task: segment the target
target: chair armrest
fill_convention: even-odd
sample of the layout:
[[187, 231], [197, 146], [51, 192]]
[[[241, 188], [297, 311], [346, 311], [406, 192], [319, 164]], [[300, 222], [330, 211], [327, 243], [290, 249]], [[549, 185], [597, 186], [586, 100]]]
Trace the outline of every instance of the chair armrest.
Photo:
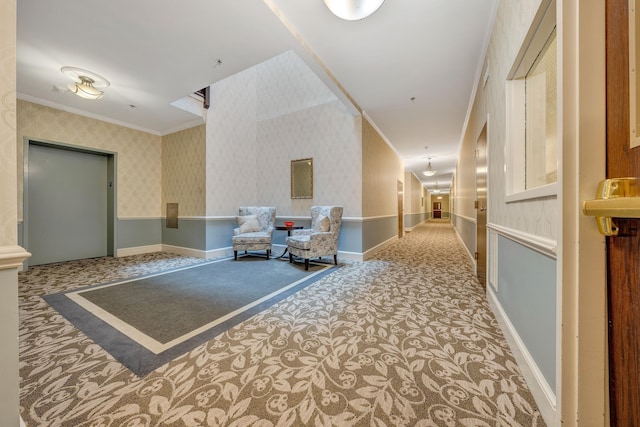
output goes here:
[[291, 236], [298, 236], [305, 235], [309, 235], [313, 233], [313, 230], [311, 229], [293, 229], [295, 230], [291, 230]]
[[310, 238], [311, 241], [321, 239], [325, 237], [326, 236], [330, 236], [333, 234], [330, 232], [312, 232]]
[[240, 228], [234, 228], [233, 231], [233, 235], [236, 236], [242, 233], [240, 233]]

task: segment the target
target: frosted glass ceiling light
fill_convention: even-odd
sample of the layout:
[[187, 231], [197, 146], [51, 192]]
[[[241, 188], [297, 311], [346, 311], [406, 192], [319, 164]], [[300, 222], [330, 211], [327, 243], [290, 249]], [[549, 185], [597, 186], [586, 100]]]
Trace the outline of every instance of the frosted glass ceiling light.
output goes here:
[[423, 174], [426, 176], [433, 176], [438, 172], [434, 170], [433, 169], [430, 161], [430, 157], [429, 160], [427, 168], [427, 169], [423, 171]]
[[74, 81], [73, 83], [69, 83], [67, 86], [73, 93], [83, 98], [92, 100], [101, 99], [105, 92], [97, 88], [109, 87], [110, 83], [101, 76], [89, 71], [74, 67], [65, 67], [60, 68], [63, 73]]
[[378, 10], [385, 0], [323, 0], [325, 4], [333, 14], [345, 20], [360, 20], [369, 16]]
[[97, 89], [93, 86], [94, 81], [89, 78], [84, 76], [80, 76], [80, 82], [70, 83], [68, 85], [69, 89], [74, 93], [79, 96], [86, 99], [93, 99], [91, 100], [100, 99], [104, 94], [104, 92]]

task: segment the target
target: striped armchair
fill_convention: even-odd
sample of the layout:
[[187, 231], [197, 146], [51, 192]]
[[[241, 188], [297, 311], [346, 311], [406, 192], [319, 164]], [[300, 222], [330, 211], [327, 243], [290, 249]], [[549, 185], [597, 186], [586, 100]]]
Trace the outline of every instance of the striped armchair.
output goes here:
[[267, 261], [270, 257], [271, 251], [272, 237], [275, 221], [276, 211], [276, 207], [239, 207], [239, 214], [236, 218], [239, 226], [233, 230], [232, 242], [234, 253], [234, 259], [237, 260], [238, 251], [258, 251], [265, 250]]
[[293, 256], [302, 257], [305, 261], [305, 270], [308, 270], [309, 263], [309, 259], [318, 257], [334, 255], [334, 264], [337, 264], [338, 240], [342, 219], [343, 207], [339, 206], [313, 206], [311, 209], [311, 229], [292, 230], [291, 235], [286, 241], [288, 248], [290, 262], [293, 262]]

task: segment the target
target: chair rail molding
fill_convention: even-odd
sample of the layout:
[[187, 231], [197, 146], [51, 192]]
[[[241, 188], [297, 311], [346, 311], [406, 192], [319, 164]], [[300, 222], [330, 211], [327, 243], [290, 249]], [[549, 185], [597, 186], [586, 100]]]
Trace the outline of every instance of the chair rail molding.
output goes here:
[[491, 223], [487, 223], [487, 228], [496, 232], [500, 235], [505, 237], [531, 249], [554, 259], [557, 259], [557, 241], [555, 240], [542, 237], [506, 227]]

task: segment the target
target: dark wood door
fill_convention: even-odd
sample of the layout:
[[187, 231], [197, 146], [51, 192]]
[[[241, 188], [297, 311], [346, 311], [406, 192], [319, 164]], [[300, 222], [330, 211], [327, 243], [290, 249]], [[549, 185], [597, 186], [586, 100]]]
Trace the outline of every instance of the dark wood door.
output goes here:
[[403, 185], [403, 181], [397, 180], [397, 198], [398, 220], [398, 238], [402, 238], [404, 233], [404, 227], [403, 222], [404, 210], [403, 208], [404, 204]]
[[[638, 230], [640, 219], [614, 219], [619, 229], [619, 236], [607, 238], [607, 286], [609, 319], [610, 407], [612, 426], [631, 426], [640, 424], [640, 234]], [[606, 4], [607, 94], [607, 177], [640, 177], [640, 148], [630, 148], [629, 69], [628, 43], [629, 31], [629, 13], [627, 0], [608, 0]]]
[[477, 276], [480, 283], [486, 288], [486, 234], [487, 212], [487, 156], [486, 152], [487, 140], [487, 125], [486, 122], [477, 140], [476, 163], [476, 183], [477, 211], [476, 215], [477, 229], [476, 243], [477, 259]]

